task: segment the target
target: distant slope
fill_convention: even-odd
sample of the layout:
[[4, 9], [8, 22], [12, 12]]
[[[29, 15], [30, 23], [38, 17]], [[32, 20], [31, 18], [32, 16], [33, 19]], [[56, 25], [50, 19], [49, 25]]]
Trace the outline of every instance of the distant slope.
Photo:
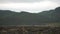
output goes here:
[[0, 25], [37, 25], [49, 23], [59, 23], [60, 21], [60, 7], [57, 7], [57, 8], [53, 10], [45, 11], [38, 13], [30, 13], [22, 11], [21, 13], [14, 12], [7, 10], [0, 10]]

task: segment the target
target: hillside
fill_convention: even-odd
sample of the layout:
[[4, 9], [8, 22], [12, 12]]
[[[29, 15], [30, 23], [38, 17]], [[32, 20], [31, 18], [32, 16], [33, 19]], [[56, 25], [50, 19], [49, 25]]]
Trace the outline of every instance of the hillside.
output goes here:
[[57, 9], [47, 11], [43, 11], [39, 13], [30, 13], [22, 11], [21, 13], [14, 12], [9, 10], [0, 10], [0, 25], [37, 25], [49, 23], [59, 23], [60, 21], [60, 7], [55, 8]]

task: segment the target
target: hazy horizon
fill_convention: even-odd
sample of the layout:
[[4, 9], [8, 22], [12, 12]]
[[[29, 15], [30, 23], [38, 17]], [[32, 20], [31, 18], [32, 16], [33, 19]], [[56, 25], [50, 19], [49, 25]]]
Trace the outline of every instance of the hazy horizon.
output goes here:
[[60, 6], [60, 1], [59, 3], [60, 0], [0, 0], [0, 10], [10, 10], [18, 12], [23, 11], [24, 11], [32, 13], [37, 13], [43, 11], [54, 9], [55, 9], [55, 8]]

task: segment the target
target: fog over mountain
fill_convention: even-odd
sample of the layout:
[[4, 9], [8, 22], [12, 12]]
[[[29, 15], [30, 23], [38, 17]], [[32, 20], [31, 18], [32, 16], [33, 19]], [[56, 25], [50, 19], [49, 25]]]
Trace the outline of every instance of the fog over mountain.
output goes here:
[[53, 9], [60, 6], [60, 1], [59, 3], [60, 0], [0, 0], [0, 10], [10, 10], [18, 12], [23, 11], [23, 10], [31, 13], [36, 13], [47, 10]]

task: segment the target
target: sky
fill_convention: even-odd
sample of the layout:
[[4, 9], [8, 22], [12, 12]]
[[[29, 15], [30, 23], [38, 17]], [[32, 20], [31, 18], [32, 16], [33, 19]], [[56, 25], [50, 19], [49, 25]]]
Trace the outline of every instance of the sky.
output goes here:
[[54, 9], [57, 7], [60, 7], [60, 0], [0, 0], [0, 10], [9, 10], [13, 11], [18, 12], [24, 11], [32, 13], [37, 13], [43, 11]]

